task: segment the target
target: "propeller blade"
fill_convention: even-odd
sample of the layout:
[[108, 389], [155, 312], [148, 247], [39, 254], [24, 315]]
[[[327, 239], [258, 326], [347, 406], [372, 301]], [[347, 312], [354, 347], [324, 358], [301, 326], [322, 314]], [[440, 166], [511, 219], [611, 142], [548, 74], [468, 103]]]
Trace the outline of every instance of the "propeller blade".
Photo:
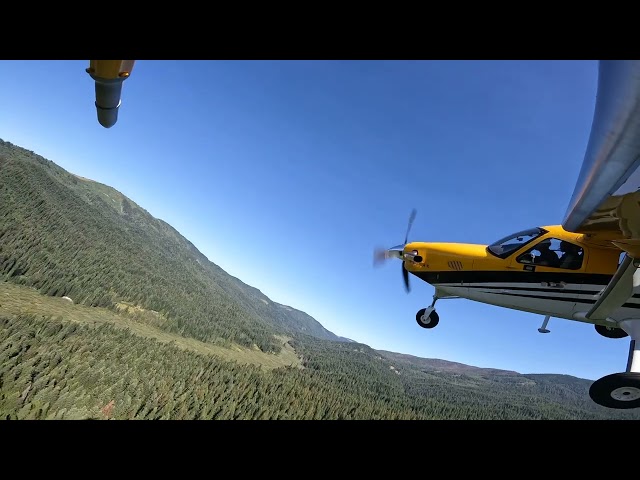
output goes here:
[[406, 244], [408, 240], [408, 236], [411, 228], [416, 216], [417, 212], [415, 208], [411, 211], [411, 212], [408, 223], [407, 231], [405, 237], [404, 244]]
[[373, 261], [374, 267], [378, 266], [386, 260], [390, 258], [399, 258], [402, 262], [402, 272], [403, 280], [406, 292], [410, 293], [409, 272], [405, 266], [405, 260], [403, 252], [408, 240], [408, 236], [410, 232], [413, 223], [416, 217], [417, 211], [414, 207], [411, 212], [409, 217], [407, 229], [404, 242], [403, 244], [387, 249], [378, 248], [374, 249]]
[[405, 268], [405, 264], [406, 263], [402, 262], [402, 272], [405, 289], [408, 294], [410, 292], [409, 277], [409, 273], [407, 269]]

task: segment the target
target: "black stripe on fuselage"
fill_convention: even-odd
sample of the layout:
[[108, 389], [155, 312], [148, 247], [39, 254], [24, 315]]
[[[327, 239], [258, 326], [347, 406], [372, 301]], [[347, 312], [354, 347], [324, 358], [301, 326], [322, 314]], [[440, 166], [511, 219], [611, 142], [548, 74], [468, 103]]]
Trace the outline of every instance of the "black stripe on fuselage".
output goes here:
[[[560, 287], [549, 287], [545, 288], [535, 287], [524, 287], [506, 286], [484, 285], [469, 285], [469, 287], [479, 287], [483, 289], [510, 290], [525, 291], [548, 292], [556, 292], [564, 294], [574, 294], [595, 295], [599, 294], [602, 290], [584, 290], [568, 289]], [[633, 298], [640, 298], [640, 293], [633, 295]], [[573, 282], [564, 282], [568, 284]]]
[[479, 288], [489, 290], [507, 290], [522, 291], [545, 292], [555, 292], [563, 294], [577, 294], [594, 295], [598, 294], [602, 290], [590, 290], [568, 289], [560, 287], [548, 287], [544, 288], [536, 287], [516, 287], [508, 285], [503, 286], [487, 285], [468, 285], [469, 288]]
[[[596, 304], [597, 299], [582, 298], [574, 297], [569, 297], [564, 294], [568, 293], [559, 289], [552, 292], [562, 294], [561, 296], [555, 296], [510, 292], [504, 291], [513, 289], [510, 287], [503, 287], [501, 292], [485, 292], [487, 291], [480, 292], [496, 295], [504, 295], [518, 297], [531, 298], [545, 300], [550, 300], [564, 302], [577, 303]], [[640, 309], [640, 303], [625, 303], [621, 307]], [[476, 286], [471, 286], [468, 288], [472, 289], [483, 290], [488, 287]], [[546, 291], [550, 292], [553, 290], [548, 290]]]
[[471, 283], [531, 283], [546, 282], [578, 284], [607, 285], [614, 275], [559, 272], [530, 272], [522, 270], [520, 271], [473, 271], [412, 271], [411, 273], [430, 284], [434, 286], [440, 284]]
[[[533, 294], [510, 293], [508, 292], [501, 292], [496, 295], [505, 295], [518, 297], [533, 298], [538, 299], [551, 300], [574, 303], [583, 303], [594, 304], [597, 300], [591, 299], [574, 297], [560, 296], [537, 295]], [[491, 292], [485, 292], [488, 293], [493, 293]], [[637, 306], [640, 307], [640, 305]]]

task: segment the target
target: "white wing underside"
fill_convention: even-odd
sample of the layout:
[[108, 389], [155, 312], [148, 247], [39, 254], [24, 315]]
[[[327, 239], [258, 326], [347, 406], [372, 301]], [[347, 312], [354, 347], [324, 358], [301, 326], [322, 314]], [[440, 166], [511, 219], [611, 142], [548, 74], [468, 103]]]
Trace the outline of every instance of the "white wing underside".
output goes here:
[[640, 123], [640, 61], [601, 61], [599, 67], [598, 90], [593, 122], [587, 149], [581, 171], [562, 225], [568, 231], [583, 233], [605, 232], [621, 240], [640, 240]]
[[562, 225], [565, 230], [590, 235], [594, 242], [599, 241], [627, 253], [618, 270], [593, 306], [584, 316], [591, 321], [604, 321], [633, 296], [634, 288], [640, 284], [640, 276], [632, 258], [640, 258], [640, 61], [600, 61], [599, 68], [597, 99], [589, 141], [581, 171]]

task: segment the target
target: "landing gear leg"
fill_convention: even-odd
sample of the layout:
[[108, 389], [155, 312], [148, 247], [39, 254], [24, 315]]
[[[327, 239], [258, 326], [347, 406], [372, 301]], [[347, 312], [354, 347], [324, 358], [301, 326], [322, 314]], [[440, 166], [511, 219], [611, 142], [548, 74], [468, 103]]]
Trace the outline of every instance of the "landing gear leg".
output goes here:
[[640, 341], [640, 320], [627, 320], [620, 323], [620, 327], [631, 336], [626, 372], [612, 374], [601, 378], [592, 384], [589, 391], [589, 395], [594, 402], [606, 407], [618, 409], [627, 409], [640, 407]]
[[432, 303], [429, 308], [434, 308], [435, 306], [436, 301], [441, 297], [436, 296], [438, 295], [436, 294], [434, 294], [433, 297], [433, 299]]

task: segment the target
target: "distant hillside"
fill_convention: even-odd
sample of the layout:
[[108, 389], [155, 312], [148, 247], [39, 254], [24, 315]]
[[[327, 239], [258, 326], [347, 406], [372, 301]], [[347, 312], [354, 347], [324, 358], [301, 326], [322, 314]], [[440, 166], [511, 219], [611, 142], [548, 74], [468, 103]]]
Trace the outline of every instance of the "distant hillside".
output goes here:
[[[435, 359], [427, 359], [385, 351], [377, 351], [382, 359], [390, 361], [394, 368], [405, 380], [408, 392], [430, 398], [453, 397], [462, 404], [473, 401], [475, 405], [485, 404], [496, 415], [496, 410], [503, 411], [506, 406], [519, 412], [518, 415], [530, 418], [613, 419], [640, 419], [640, 410], [613, 410], [602, 407], [591, 401], [588, 392], [593, 381], [567, 375], [549, 374], [522, 374], [505, 370], [479, 368], [458, 363]], [[508, 418], [513, 418], [511, 413], [506, 413]]]
[[145, 210], [113, 188], [69, 173], [52, 162], [28, 150], [0, 140], [0, 278], [19, 284], [34, 287], [44, 294], [60, 297], [68, 296], [78, 303], [115, 309], [124, 304], [158, 312], [155, 325], [165, 330], [209, 342], [256, 347], [265, 352], [279, 352], [283, 345], [273, 336], [279, 334], [303, 334], [336, 341], [342, 340], [304, 312], [274, 302], [256, 289], [231, 276], [209, 260], [189, 241], [164, 221], [155, 218]]
[[381, 350], [377, 350], [385, 357], [396, 362], [401, 365], [407, 365], [418, 369], [422, 369], [438, 373], [445, 372], [454, 374], [475, 375], [490, 377], [501, 376], [519, 376], [520, 374], [514, 371], [477, 367], [455, 362], [438, 359], [424, 358], [414, 356], [406, 354], [392, 352]]

